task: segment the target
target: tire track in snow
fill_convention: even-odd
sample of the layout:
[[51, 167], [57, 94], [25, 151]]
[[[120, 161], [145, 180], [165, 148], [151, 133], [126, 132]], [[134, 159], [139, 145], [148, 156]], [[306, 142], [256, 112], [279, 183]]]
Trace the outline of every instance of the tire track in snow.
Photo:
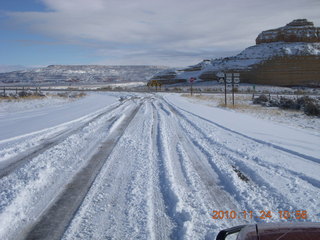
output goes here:
[[[311, 177], [306, 176], [296, 171], [291, 170], [277, 164], [263, 161], [260, 156], [251, 156], [247, 153], [241, 152], [239, 150], [235, 150], [229, 147], [218, 142], [211, 138], [206, 136], [204, 132], [195, 125], [192, 126], [198, 129], [197, 130], [201, 132], [209, 142], [215, 146], [218, 152], [222, 155], [224, 155], [239, 166], [243, 172], [249, 176], [252, 176], [252, 178], [256, 178], [258, 175], [253, 173], [258, 169], [252, 169], [244, 164], [244, 159], [247, 165], [248, 164], [254, 165], [255, 168], [260, 167], [264, 170], [260, 172], [270, 172], [270, 178], [277, 176], [282, 177], [285, 179], [292, 179], [289, 181], [295, 182], [298, 177], [307, 185], [311, 185], [316, 188], [315, 191], [318, 191], [319, 185], [319, 180]], [[278, 157], [282, 155], [286, 153], [278, 152]], [[263, 182], [260, 177], [256, 182]], [[260, 148], [259, 144], [256, 144], [255, 148]], [[190, 125], [193, 123], [189, 121]], [[277, 155], [273, 156], [277, 158]], [[319, 167], [318, 165], [314, 167]], [[272, 186], [269, 187], [272, 189]], [[232, 143], [229, 144], [232, 145]], [[291, 190], [294, 191], [294, 189]]]
[[[248, 183], [248, 187], [250, 187], [254, 193], [262, 199], [268, 199], [268, 203], [264, 200], [265, 203], [260, 206], [260, 209], [267, 206], [273, 207], [276, 210], [285, 210], [289, 209], [294, 210], [303, 208], [302, 205], [303, 199], [296, 198], [290, 193], [300, 191], [297, 182], [297, 177], [301, 177], [301, 174], [292, 174], [292, 171], [288, 171], [283, 168], [270, 168], [270, 165], [261, 166], [261, 159], [257, 166], [256, 159], [251, 160], [251, 167], [244, 163], [244, 160], [248, 161], [252, 158], [244, 155], [244, 154], [229, 148], [216, 141], [203, 132], [203, 130], [187, 117], [175, 109], [170, 105], [167, 106], [172, 109], [181, 119], [180, 123], [186, 132], [190, 132], [190, 136], [195, 144], [204, 151], [210, 152], [210, 147], [212, 152], [214, 152], [219, 155], [226, 164], [233, 166], [235, 165], [241, 169], [241, 172], [245, 173], [259, 188], [265, 186], [258, 193], [255, 187]], [[306, 196], [311, 197], [310, 202], [315, 202], [311, 199], [319, 196], [319, 191], [318, 187], [314, 188], [314, 185], [317, 185], [318, 181], [309, 177], [302, 177], [301, 179], [306, 182], [307, 186], [311, 184], [307, 190], [305, 189], [301, 190], [306, 192]], [[270, 182], [264, 179], [272, 179], [276, 176], [280, 177], [279, 181], [287, 182], [287, 185], [280, 189], [275, 188]], [[259, 172], [262, 173], [268, 173], [269, 175], [265, 174], [264, 178], [255, 173], [259, 167], [264, 169]], [[317, 208], [316, 206], [309, 212], [315, 212]], [[286, 193], [282, 191], [289, 187]], [[253, 209], [257, 209], [259, 206], [251, 207]], [[241, 200], [240, 195], [237, 196], [238, 200]], [[198, 138], [194, 137], [198, 132]], [[223, 169], [221, 165], [217, 168]], [[251, 206], [247, 204], [247, 209]], [[190, 127], [194, 129], [192, 132]], [[213, 127], [211, 131], [215, 131]], [[206, 150], [203, 146], [207, 146]], [[231, 193], [237, 189], [233, 189]], [[195, 139], [200, 139], [200, 141], [195, 140]], [[271, 206], [269, 202], [272, 202]]]
[[[153, 108], [149, 102], [148, 98], [141, 108], [120, 140], [101, 171], [78, 212], [64, 236], [63, 240], [80, 238], [88, 239], [168, 239], [171, 227], [170, 221], [166, 215], [159, 187], [157, 164], [153, 147], [153, 131], [154, 127]], [[125, 147], [125, 151], [121, 150]]]
[[[210, 163], [212, 168], [219, 173], [219, 177], [224, 188], [226, 190], [231, 194], [235, 194], [236, 200], [242, 204], [243, 208], [248, 210], [255, 209], [261, 210], [268, 206], [270, 208], [285, 199], [293, 204], [295, 204], [280, 192], [257, 175], [251, 176], [251, 180], [255, 179], [258, 184], [256, 185], [264, 185], [268, 187], [265, 191], [257, 191], [254, 185], [240, 181], [237, 175], [232, 169], [232, 165], [230, 160], [231, 156], [227, 154], [223, 145], [216, 145], [216, 141], [211, 141], [201, 128], [186, 117], [182, 115], [174, 109], [173, 111], [179, 115], [181, 120], [181, 125], [187, 134], [188, 133], [192, 138], [192, 142], [203, 152], [207, 154], [208, 158], [213, 160]], [[255, 199], [260, 199], [261, 202], [254, 205], [251, 205], [250, 201], [254, 202]], [[280, 205], [277, 209], [289, 209], [287, 203], [284, 207]], [[249, 195], [248, 187], [254, 193], [254, 197]], [[241, 156], [239, 161], [243, 160]], [[273, 198], [269, 198], [271, 194]], [[237, 158], [233, 158], [234, 161]]]
[[234, 204], [230, 202], [229, 198], [225, 196], [224, 192], [216, 187], [214, 173], [213, 171], [207, 171], [208, 167], [200, 165], [207, 161], [205, 156], [200, 152], [194, 152], [193, 147], [180, 128], [170, 109], [164, 111], [164, 107], [161, 102], [156, 102], [156, 106], [158, 117], [157, 143], [159, 155], [159, 162], [161, 190], [168, 214], [175, 225], [170, 236], [171, 239], [196, 239], [213, 238], [217, 228], [222, 226], [227, 227], [226, 220], [218, 220], [216, 223], [211, 217], [211, 212], [220, 206], [229, 207], [235, 209]]
[[201, 151], [197, 151], [191, 141], [184, 133], [178, 123], [180, 119], [175, 118], [171, 109], [165, 109], [165, 107], [160, 101], [157, 108], [160, 109], [159, 113], [162, 119], [162, 123], [163, 132], [167, 134], [166, 138], [171, 140], [159, 145], [167, 145], [167, 153], [162, 160], [165, 162], [165, 173], [169, 172], [167, 179], [167, 184], [172, 190], [176, 196], [177, 202], [167, 201], [168, 208], [172, 209], [170, 215], [176, 221], [176, 227], [170, 237], [180, 239], [202, 239], [206, 238], [213, 239], [217, 228], [229, 227], [228, 221], [223, 219], [216, 221], [211, 218], [211, 213], [213, 210], [232, 209], [237, 210], [236, 202], [232, 202], [232, 197], [227, 195], [224, 191], [222, 191], [216, 182], [217, 180], [216, 173], [212, 171], [206, 156]]
[[159, 118], [157, 108], [153, 102], [151, 103], [152, 113], [152, 126], [150, 138], [152, 145], [151, 143], [149, 151], [150, 153], [150, 160], [153, 162], [151, 172], [152, 170], [152, 178], [150, 182], [149, 189], [152, 194], [150, 199], [149, 197], [149, 203], [151, 211], [149, 219], [150, 225], [151, 239], [170, 239], [171, 230], [174, 226], [170, 220], [168, 215], [166, 214], [167, 210], [166, 211], [167, 206], [164, 200], [163, 191], [162, 181], [163, 175], [163, 169], [159, 169], [160, 161], [160, 157], [158, 137], [159, 125]]
[[137, 106], [133, 111], [119, 122], [115, 121], [118, 126], [114, 130], [102, 144], [99, 150], [91, 159], [85, 167], [73, 178], [72, 182], [68, 184], [64, 190], [59, 196], [44, 213], [39, 220], [24, 237], [26, 239], [60, 239], [82, 202], [108, 156], [116, 145], [118, 141], [125, 131], [127, 127], [134, 117], [141, 106]]
[[79, 132], [67, 138], [56, 146], [49, 149], [25, 164], [25, 165], [0, 180], [0, 224], [3, 228], [0, 228], [0, 239], [17, 239], [21, 232], [23, 231], [36, 221], [43, 211], [54, 198], [62, 191], [64, 187], [81, 168], [83, 168], [96, 151], [102, 141], [107, 138], [110, 130], [110, 126], [113, 122], [114, 117], [120, 117], [125, 112], [129, 111], [134, 106], [130, 105], [120, 107], [116, 112], [98, 119], [90, 124]]
[[[201, 130], [199, 131], [200, 128], [196, 126], [188, 119], [182, 116], [177, 110], [173, 108], [169, 105], [167, 105], [171, 112], [175, 113], [176, 121], [179, 122], [182, 129], [187, 134], [192, 146], [196, 149], [198, 149], [198, 152], [203, 154], [213, 172], [217, 174], [218, 180], [218, 185], [226, 191], [232, 196], [234, 196], [237, 202], [241, 203], [242, 207], [245, 209], [249, 209], [250, 205], [245, 202], [246, 198], [242, 195], [240, 190], [247, 187], [247, 184], [241, 182], [236, 173], [232, 169], [231, 165], [219, 155], [211, 149], [215, 146], [209, 143], [208, 147], [203, 140], [207, 137]], [[197, 131], [190, 132], [190, 129], [186, 128], [182, 123], [187, 123], [191, 126]]]
[[291, 154], [295, 156], [300, 157], [305, 159], [316, 163], [320, 163], [320, 159], [315, 157], [304, 154], [275, 144], [251, 137], [244, 134], [223, 126], [222, 125], [212, 121], [204, 118], [198, 115], [181, 108], [177, 106], [172, 103], [170, 103], [165, 99], [163, 99], [168, 105], [175, 108], [194, 116], [205, 121], [215, 125], [216, 126], [231, 133], [233, 133], [248, 139], [267, 146], [272, 147], [278, 150]]
[[[248, 152], [244, 153], [226, 146], [218, 140], [208, 134], [207, 130], [217, 132], [217, 127], [196, 117], [180, 112], [160, 99], [147, 99], [120, 137], [109, 155], [100, 157], [107, 159], [105, 163], [93, 178], [92, 183], [80, 199], [78, 205], [72, 214], [66, 214], [72, 221], [64, 235], [63, 239], [205, 239], [213, 239], [219, 229], [238, 224], [237, 220], [212, 220], [210, 214], [212, 210], [251, 210], [255, 208], [262, 210], [269, 207], [280, 206], [273, 202], [280, 200], [272, 198], [279, 192], [270, 193], [277, 188], [271, 188], [266, 175], [259, 176], [255, 171], [264, 172], [276, 176], [282, 177], [287, 182], [293, 184], [291, 190], [296, 189], [294, 181], [296, 175], [283, 167], [277, 169], [277, 165], [269, 165], [259, 155], [254, 158]], [[243, 142], [244, 146], [252, 145], [252, 141], [227, 131], [226, 138], [233, 138]], [[243, 182], [231, 166], [234, 166], [250, 178], [250, 182]], [[305, 178], [317, 185], [317, 180], [305, 175]], [[235, 187], [236, 195], [233, 195], [230, 186]], [[114, 124], [109, 130], [118, 130]], [[260, 198], [265, 198], [266, 204], [261, 203]], [[70, 188], [78, 188], [78, 186], [71, 184]], [[74, 195], [66, 198], [70, 201]], [[279, 201], [287, 201], [285, 197]], [[141, 100], [136, 99], [136, 105]], [[225, 135], [225, 130], [219, 130]], [[255, 142], [255, 147], [261, 145]], [[248, 200], [247, 206], [243, 201]], [[287, 207], [287, 203], [280, 207]], [[80, 184], [79, 189], [84, 186]], [[65, 231], [54, 229], [61, 232]]]
[[167, 132], [168, 131], [164, 118], [163, 120], [161, 116], [158, 112], [157, 117], [156, 144], [157, 148], [159, 176], [160, 187], [162, 196], [166, 209], [167, 214], [173, 222], [174, 225], [170, 235], [170, 239], [182, 239], [185, 233], [184, 223], [189, 220], [189, 216], [187, 212], [183, 211], [177, 211], [177, 205], [179, 201], [177, 194], [173, 188], [174, 184], [176, 186], [178, 185], [174, 182], [173, 175], [172, 162], [169, 145], [173, 143], [171, 142], [169, 143]]
[[6, 160], [6, 162], [11, 162], [5, 167], [0, 170], [0, 179], [6, 176], [16, 169], [22, 166], [25, 162], [29, 161], [49, 149], [55, 146], [61, 142], [82, 129], [86, 127], [93, 122], [97, 120], [105, 115], [110, 114], [115, 110], [116, 110], [129, 100], [127, 99], [117, 105], [110, 108], [108, 108], [101, 113], [92, 117], [91, 117], [79, 126], [68, 129], [65, 131], [54, 134], [50, 137], [45, 139], [35, 146], [29, 148], [25, 151], [18, 154], [18, 155]]

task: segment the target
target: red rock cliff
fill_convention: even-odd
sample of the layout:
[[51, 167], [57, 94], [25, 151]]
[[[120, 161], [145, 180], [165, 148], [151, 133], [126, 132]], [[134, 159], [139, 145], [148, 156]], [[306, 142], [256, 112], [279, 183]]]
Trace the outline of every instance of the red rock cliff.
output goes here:
[[315, 27], [313, 23], [308, 21], [305, 19], [298, 19], [294, 20], [285, 26], [275, 29], [264, 31], [257, 36], [256, 40], [256, 44], [275, 42], [320, 42], [320, 27]]

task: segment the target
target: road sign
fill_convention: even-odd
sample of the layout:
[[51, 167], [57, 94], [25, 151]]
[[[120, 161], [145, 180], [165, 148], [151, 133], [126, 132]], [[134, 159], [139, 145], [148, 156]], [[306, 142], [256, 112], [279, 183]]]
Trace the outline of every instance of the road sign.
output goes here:
[[234, 83], [239, 83], [240, 81], [241, 80], [237, 77], [234, 78]]
[[191, 82], [189, 83], [192, 83], [197, 79], [194, 77], [190, 77], [189, 81]]
[[220, 72], [216, 74], [217, 78], [218, 78], [220, 83], [224, 83], [225, 87], [225, 105], [227, 105], [227, 88], [230, 89], [231, 87], [232, 91], [232, 101], [234, 106], [234, 97], [235, 89], [239, 87], [240, 79], [240, 73], [226, 73], [224, 74], [224, 78], [220, 76], [222, 76], [223, 72]]
[[224, 76], [225, 76], [223, 72], [219, 72], [215, 75], [219, 78], [224, 78]]

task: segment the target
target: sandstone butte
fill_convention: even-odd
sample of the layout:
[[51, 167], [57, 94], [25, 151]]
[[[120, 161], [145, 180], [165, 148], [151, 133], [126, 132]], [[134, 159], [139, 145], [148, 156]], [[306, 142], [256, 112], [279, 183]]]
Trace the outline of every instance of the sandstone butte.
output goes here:
[[275, 29], [264, 31], [257, 36], [256, 41], [257, 46], [264, 44], [273, 43], [277, 42], [282, 43], [288, 43], [289, 48], [293, 43], [305, 43], [305, 49], [313, 49], [316, 51], [302, 52], [296, 55], [292, 54], [284, 55], [279, 54], [256, 65], [249, 70], [243, 72], [243, 80], [250, 83], [275, 85], [282, 86], [301, 86], [320, 87], [320, 27], [315, 27], [313, 23], [304, 19], [297, 19], [287, 24], [286, 26]]
[[256, 39], [256, 44], [275, 42], [320, 42], [320, 27], [315, 27], [313, 22], [307, 21], [307, 19], [296, 19], [286, 25], [286, 26], [275, 29], [267, 30], [260, 33]]
[[156, 80], [166, 84], [185, 82], [191, 77], [196, 77], [200, 80], [207, 81], [217, 80], [217, 73], [222, 72], [238, 72], [241, 74], [240, 78], [243, 83], [263, 84], [267, 85], [288, 86], [301, 86], [320, 87], [320, 27], [315, 27], [313, 23], [304, 19], [296, 19], [286, 25], [286, 26], [261, 32], [256, 39], [256, 45], [249, 47], [236, 56], [218, 59], [205, 60], [199, 64], [182, 69], [161, 72], [153, 77], [152, 80]]

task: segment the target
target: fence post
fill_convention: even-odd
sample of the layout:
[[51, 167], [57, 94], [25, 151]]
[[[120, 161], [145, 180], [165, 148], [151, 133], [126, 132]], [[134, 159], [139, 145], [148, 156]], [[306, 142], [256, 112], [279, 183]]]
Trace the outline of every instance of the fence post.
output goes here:
[[224, 78], [225, 92], [225, 106], [227, 106], [227, 88], [226, 77], [226, 73]]

